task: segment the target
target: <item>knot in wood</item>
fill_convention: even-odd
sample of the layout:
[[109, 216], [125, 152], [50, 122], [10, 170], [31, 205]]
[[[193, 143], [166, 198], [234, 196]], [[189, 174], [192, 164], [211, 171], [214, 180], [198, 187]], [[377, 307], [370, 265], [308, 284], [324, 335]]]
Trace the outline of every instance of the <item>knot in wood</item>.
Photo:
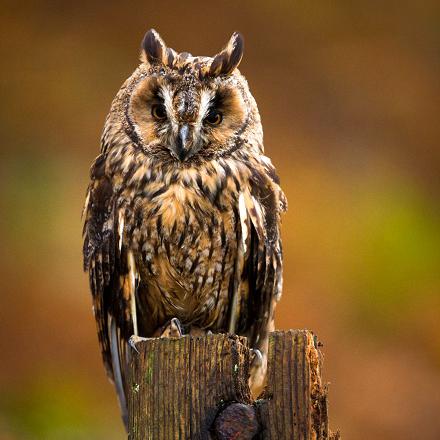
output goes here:
[[215, 420], [213, 427], [213, 431], [216, 440], [251, 440], [259, 433], [260, 428], [255, 409], [253, 406], [240, 403], [232, 403], [222, 410]]

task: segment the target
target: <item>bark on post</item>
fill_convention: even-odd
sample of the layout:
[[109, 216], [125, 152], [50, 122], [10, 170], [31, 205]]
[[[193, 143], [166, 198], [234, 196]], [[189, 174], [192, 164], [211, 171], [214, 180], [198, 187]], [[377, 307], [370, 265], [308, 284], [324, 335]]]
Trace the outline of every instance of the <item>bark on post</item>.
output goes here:
[[259, 439], [288, 440], [327, 440], [339, 438], [339, 434], [330, 434], [328, 427], [327, 402], [327, 390], [321, 379], [321, 356], [316, 338], [311, 331], [303, 330], [291, 330], [286, 332], [275, 332], [270, 335], [268, 359], [268, 381], [266, 389], [261, 399], [251, 403], [248, 381], [250, 354], [246, 338], [220, 334], [200, 337], [186, 336], [176, 339], [161, 338], [144, 341], [137, 344], [138, 354], [134, 353], [131, 368], [131, 386], [129, 398], [129, 440], [172, 440], [176, 439], [215, 440], [244, 440]]

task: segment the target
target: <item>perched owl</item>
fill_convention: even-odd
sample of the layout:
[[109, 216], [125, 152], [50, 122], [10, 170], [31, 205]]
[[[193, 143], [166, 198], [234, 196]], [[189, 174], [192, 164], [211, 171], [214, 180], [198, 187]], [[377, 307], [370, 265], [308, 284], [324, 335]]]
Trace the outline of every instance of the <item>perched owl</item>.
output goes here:
[[89, 275], [99, 340], [106, 369], [117, 390], [124, 419], [126, 421], [127, 364], [133, 352], [129, 342], [132, 335], [143, 337], [158, 336], [170, 323], [179, 323], [185, 334], [199, 331], [228, 332], [246, 336], [255, 352], [250, 382], [255, 393], [262, 385], [269, 332], [273, 329], [274, 309], [282, 290], [282, 256], [280, 236], [280, 213], [286, 209], [286, 200], [271, 160], [264, 155], [262, 126], [256, 103], [243, 76], [237, 68], [243, 54], [243, 38], [235, 32], [225, 48], [214, 57], [194, 57], [187, 52], [179, 53], [167, 47], [156, 31], [149, 30], [142, 41], [141, 64], [125, 82], [115, 97], [103, 131], [100, 154], [93, 163], [84, 214], [84, 266]]

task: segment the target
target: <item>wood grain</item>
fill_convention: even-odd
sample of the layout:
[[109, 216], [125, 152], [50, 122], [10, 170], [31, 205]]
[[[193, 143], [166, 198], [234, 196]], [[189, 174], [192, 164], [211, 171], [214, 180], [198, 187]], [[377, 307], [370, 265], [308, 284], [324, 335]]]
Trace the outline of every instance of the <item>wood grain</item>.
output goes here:
[[165, 338], [151, 339], [138, 343], [136, 347], [140, 353], [133, 356], [131, 368], [131, 390], [129, 398], [129, 438], [135, 440], [152, 439], [156, 440], [181, 439], [210, 439], [210, 429], [220, 409], [230, 402], [250, 403], [250, 395], [247, 380], [249, 373], [249, 352], [246, 339], [236, 336], [218, 334], [201, 337], [187, 336], [177, 339]]
[[321, 355], [318, 349], [318, 343], [313, 333], [307, 330], [291, 330], [283, 332], [272, 332], [269, 341], [267, 386], [262, 399], [257, 402], [263, 427], [263, 439], [274, 439], [315, 440], [328, 439], [327, 394], [326, 386], [323, 386], [321, 378]]
[[176, 439], [213, 440], [319, 440], [340, 439], [339, 433], [331, 434], [328, 427], [327, 398], [327, 387], [321, 380], [322, 357], [319, 350], [317, 338], [309, 330], [290, 330], [271, 333], [269, 341], [267, 385], [261, 398], [252, 403], [248, 386], [250, 353], [246, 338], [222, 334], [176, 338], [153, 338], [136, 344], [139, 354], [133, 352], [131, 367], [131, 387], [129, 395], [129, 440], [172, 440]]

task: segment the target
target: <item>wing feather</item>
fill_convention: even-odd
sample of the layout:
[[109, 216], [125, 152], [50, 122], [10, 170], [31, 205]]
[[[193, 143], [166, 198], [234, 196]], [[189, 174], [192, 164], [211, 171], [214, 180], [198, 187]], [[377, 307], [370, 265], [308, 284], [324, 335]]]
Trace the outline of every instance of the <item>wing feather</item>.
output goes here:
[[116, 197], [110, 179], [106, 177], [102, 170], [104, 162], [101, 155], [95, 160], [91, 170], [91, 182], [86, 199], [86, 203], [84, 211], [84, 269], [89, 272], [89, 279], [99, 342], [105, 367], [109, 378], [114, 382], [120, 403], [123, 419], [127, 424], [127, 408], [126, 404], [127, 382], [127, 368], [129, 361], [129, 351], [127, 342], [134, 331], [136, 304], [134, 299], [136, 295], [136, 277], [133, 259], [123, 245], [122, 237], [124, 228], [124, 218], [120, 211], [116, 212]]
[[244, 198], [247, 215], [250, 220], [248, 243], [249, 241], [249, 250], [244, 274], [248, 282], [248, 291], [246, 307], [242, 307], [239, 329], [248, 335], [252, 348], [264, 348], [267, 341], [268, 333], [273, 329], [273, 322], [274, 308], [281, 295], [282, 283], [282, 255], [280, 235], [280, 214], [285, 208], [285, 197], [278, 184], [278, 180], [272, 165], [268, 161], [263, 168], [254, 170], [250, 191], [246, 193]]

